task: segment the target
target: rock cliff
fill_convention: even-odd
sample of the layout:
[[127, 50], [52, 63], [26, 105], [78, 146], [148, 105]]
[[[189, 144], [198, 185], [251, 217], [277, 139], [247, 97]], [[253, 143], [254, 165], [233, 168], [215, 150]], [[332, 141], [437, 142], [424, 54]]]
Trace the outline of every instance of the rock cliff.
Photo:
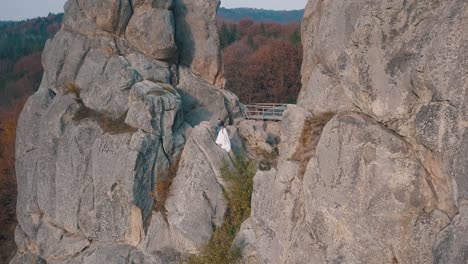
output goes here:
[[69, 0], [65, 5], [63, 29], [51, 40], [47, 42], [43, 55], [44, 76], [40, 88], [28, 101], [19, 120], [17, 144], [18, 214], [19, 224], [15, 233], [18, 253], [11, 263], [165, 263], [176, 261], [185, 254], [196, 253], [210, 238], [214, 227], [222, 224], [226, 207], [220, 170], [224, 160], [229, 160], [227, 153], [216, 147], [213, 139], [211, 123], [219, 117], [226, 120], [232, 119], [238, 110], [238, 97], [220, 88], [223, 83], [223, 78], [218, 36], [215, 22], [219, 0], [133, 0]]
[[403, 0], [369, 1], [309, 0], [303, 22], [302, 37], [304, 49], [303, 86], [297, 105], [288, 107], [281, 124], [236, 119], [240, 109], [237, 97], [223, 88], [223, 73], [215, 22], [219, 0], [70, 0], [66, 3], [63, 29], [46, 46], [43, 58], [45, 71], [41, 87], [28, 101], [19, 120], [17, 144], [18, 226], [15, 234], [18, 252], [12, 263], [92, 264], [105, 263], [178, 263], [188, 254], [198, 253], [213, 234], [213, 229], [222, 225], [228, 208], [224, 193], [229, 186], [221, 176], [221, 165], [231, 157], [214, 144], [212, 123], [217, 117], [236, 122], [229, 130], [235, 151], [258, 161], [258, 171], [254, 179], [251, 216], [243, 225], [234, 242], [246, 263], [466, 263], [468, 243], [468, 70], [468, 5], [467, 1]]
[[377, 1], [362, 0], [350, 1], [320, 1], [310, 0], [306, 9], [302, 32], [304, 48], [303, 85], [297, 107], [290, 107], [285, 115], [278, 167], [267, 171], [261, 171], [256, 174], [251, 218], [244, 223], [236, 242], [248, 263], [467, 263], [468, 232], [466, 220], [468, 181], [467, 159], [468, 145], [468, 80], [468, 34], [467, 25], [468, 3], [464, 1], [421, 1], [411, 0]]

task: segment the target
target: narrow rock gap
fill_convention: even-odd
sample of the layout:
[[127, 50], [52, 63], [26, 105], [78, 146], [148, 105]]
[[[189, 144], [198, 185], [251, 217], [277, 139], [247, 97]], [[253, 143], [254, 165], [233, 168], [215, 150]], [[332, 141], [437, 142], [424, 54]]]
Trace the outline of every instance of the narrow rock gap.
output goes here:
[[73, 75], [74, 76], [73, 79], [76, 80], [79, 73], [82, 67], [87, 56], [91, 49], [89, 46], [85, 51], [85, 52], [80, 59], [76, 68]]
[[[180, 156], [175, 159], [166, 172], [162, 172], [158, 177], [160, 179], [156, 184], [156, 189], [153, 193], [154, 204], [153, 205], [153, 211], [161, 213], [165, 222], [169, 225], [166, 206], [166, 202], [169, 197], [173, 181], [176, 176], [179, 166], [180, 160]], [[166, 175], [163, 174], [166, 173]]]
[[291, 159], [296, 162], [300, 164], [299, 173], [299, 179], [302, 180], [306, 171], [308, 164], [310, 160], [315, 154], [316, 148], [321, 136], [321, 134], [325, 126], [333, 117], [335, 113], [328, 112], [320, 115], [315, 116], [307, 118], [304, 122], [304, 127], [301, 136], [299, 140], [299, 144], [296, 150]]
[[117, 34], [121, 33], [117, 31], [119, 27], [119, 21], [121, 20], [123, 5], [122, 1], [127, 1], [125, 0], [119, 0], [118, 3], [118, 10], [116, 19], [113, 26], [112, 31], [116, 33]]

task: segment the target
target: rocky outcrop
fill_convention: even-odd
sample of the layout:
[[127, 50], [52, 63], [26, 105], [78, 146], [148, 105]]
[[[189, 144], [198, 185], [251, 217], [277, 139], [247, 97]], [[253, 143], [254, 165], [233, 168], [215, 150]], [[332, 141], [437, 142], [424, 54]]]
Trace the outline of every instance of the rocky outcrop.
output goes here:
[[218, 117], [236, 124], [228, 129], [235, 152], [257, 160], [260, 168], [254, 179], [251, 216], [243, 225], [234, 242], [248, 263], [467, 263], [468, 169], [467, 164], [468, 142], [467, 31], [465, 26], [468, 9], [466, 1], [367, 0], [345, 1], [309, 1], [303, 23], [302, 37], [304, 46], [303, 87], [297, 106], [288, 106], [281, 124], [239, 120], [240, 105], [236, 96], [222, 89], [223, 79], [215, 17], [218, 0], [105, 0], [69, 0], [66, 5], [63, 29], [46, 46], [43, 57], [44, 77], [39, 90], [28, 100], [19, 121], [16, 151], [16, 164], [18, 183], [18, 225], [15, 236], [19, 251], [11, 263], [181, 263], [187, 254], [197, 253], [213, 235], [213, 229], [222, 225], [228, 208], [224, 193], [229, 186], [220, 175], [222, 166], [232, 166], [232, 156], [216, 146], [212, 124]]
[[272, 166], [275, 167], [278, 159], [278, 146], [281, 141], [281, 125], [279, 122], [254, 120], [241, 120], [237, 125], [239, 135], [242, 140], [244, 148], [246, 152], [245, 155], [251, 160], [255, 160], [260, 170], [269, 170]]
[[[44, 76], [39, 90], [28, 100], [19, 120], [17, 143], [18, 219], [19, 223], [16, 233], [18, 252], [12, 263], [159, 263], [177, 262], [184, 254], [196, 253], [211, 236], [213, 227], [221, 225], [226, 207], [220, 170], [224, 160], [229, 161], [229, 156], [215, 145], [209, 122], [219, 117], [226, 120], [233, 119], [238, 101], [235, 96], [214, 86], [221, 75], [220, 54], [215, 22], [215, 16], [219, 3], [180, 1], [69, 0], [66, 4], [63, 29], [53, 39], [48, 41], [43, 54]], [[237, 132], [231, 129], [234, 137]]]
[[194, 73], [210, 84], [220, 87], [224, 86], [224, 81], [223, 77], [221, 55], [219, 52], [219, 37], [217, 32], [217, 28], [213, 22], [216, 20], [216, 11], [222, 1], [218, 0], [174, 0], [174, 10], [177, 25], [176, 36], [177, 45], [180, 50], [182, 65], [189, 68]]
[[[139, 6], [135, 8], [134, 14], [129, 22], [126, 32], [126, 36], [130, 43], [153, 58], [158, 59], [170, 59], [174, 54], [177, 48], [175, 44], [175, 28], [174, 15], [172, 11], [167, 9], [155, 8], [149, 4]], [[152, 26], [154, 25], [159, 25], [156, 27]]]
[[466, 228], [466, 201], [467, 185], [466, 154], [468, 83], [465, 78], [468, 72], [466, 16], [468, 8], [466, 1], [309, 1], [304, 19], [302, 32], [304, 48], [303, 86], [297, 107], [289, 107], [283, 121], [278, 168], [256, 173], [252, 203], [252, 216], [244, 224], [234, 243], [242, 249], [244, 259], [249, 263], [467, 263], [466, 250], [468, 234]]

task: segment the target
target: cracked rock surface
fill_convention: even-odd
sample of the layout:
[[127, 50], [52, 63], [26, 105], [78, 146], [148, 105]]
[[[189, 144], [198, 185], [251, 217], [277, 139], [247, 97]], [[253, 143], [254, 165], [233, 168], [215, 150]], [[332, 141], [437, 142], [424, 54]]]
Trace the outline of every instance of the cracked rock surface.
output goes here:
[[418, 1], [412, 0], [378, 1], [361, 0], [351, 1], [319, 1], [309, 0], [302, 25], [302, 36], [304, 52], [302, 89], [297, 106], [288, 108], [284, 117], [277, 169], [257, 172], [252, 203], [252, 215], [244, 224], [234, 243], [241, 248], [246, 263], [467, 263], [468, 236], [466, 215], [468, 172], [467, 146], [468, 62], [467, 25], [468, 3], [464, 1]]
[[236, 123], [238, 127], [228, 127], [234, 150], [258, 161], [266, 161], [255, 175], [251, 216], [243, 224], [234, 242], [246, 263], [415, 263], [468, 263], [468, 44], [468, 3], [464, 0], [309, 1], [302, 26], [304, 52], [302, 89], [297, 106], [288, 106], [281, 124], [239, 120], [240, 106], [236, 95], [221, 89], [224, 79], [215, 20], [220, 0], [67, 0], [62, 31], [46, 44], [43, 56], [44, 76], [39, 90], [28, 100], [19, 119], [16, 148], [16, 163], [18, 190], [18, 226], [14, 235], [19, 250], [11, 263], [93, 264], [110, 263], [180, 263], [189, 254], [197, 253], [212, 236], [214, 228], [221, 226], [228, 208], [224, 192], [230, 186], [221, 177], [221, 165], [231, 166], [231, 157], [214, 144], [214, 122], [218, 118]]
[[[196, 253], [211, 236], [213, 226], [222, 224], [226, 205], [219, 171], [223, 160], [230, 158], [215, 145], [210, 124], [202, 122], [221, 118], [228, 121], [239, 100], [228, 91], [222, 91], [215, 85], [222, 76], [219, 45], [215, 22], [219, 1], [185, 1], [69, 0], [65, 5], [64, 25], [61, 32], [47, 42], [43, 55], [44, 75], [40, 88], [28, 101], [20, 117], [17, 138], [18, 218], [19, 224], [16, 231], [17, 254], [11, 263], [175, 263], [187, 253]], [[173, 176], [173, 184], [160, 191], [158, 185]], [[189, 185], [190, 180], [196, 182], [195, 186]], [[167, 199], [160, 193], [167, 192]]]

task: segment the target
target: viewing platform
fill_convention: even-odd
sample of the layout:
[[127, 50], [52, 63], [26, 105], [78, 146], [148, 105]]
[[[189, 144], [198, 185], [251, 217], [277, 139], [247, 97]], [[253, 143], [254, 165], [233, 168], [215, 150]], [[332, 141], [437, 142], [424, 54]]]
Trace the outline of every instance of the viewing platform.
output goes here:
[[254, 104], [245, 105], [244, 110], [244, 115], [246, 119], [254, 120], [275, 121], [281, 121], [283, 117], [284, 112], [289, 104], [276, 104], [262, 103], [258, 103]]

